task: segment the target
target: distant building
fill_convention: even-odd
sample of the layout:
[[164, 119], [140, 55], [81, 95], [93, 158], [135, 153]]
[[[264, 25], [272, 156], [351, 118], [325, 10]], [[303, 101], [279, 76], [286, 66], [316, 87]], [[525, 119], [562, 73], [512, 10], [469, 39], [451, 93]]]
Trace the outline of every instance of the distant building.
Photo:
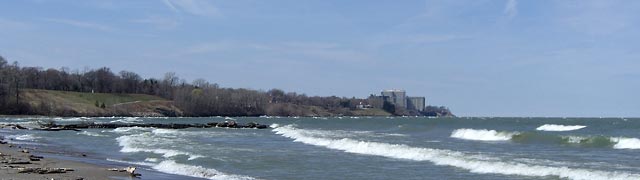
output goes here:
[[407, 100], [407, 108], [408, 110], [412, 110], [423, 111], [425, 108], [425, 103], [426, 105], [425, 98], [426, 97], [408, 97]]
[[374, 107], [372, 105], [361, 102], [358, 103], [360, 104], [356, 105], [356, 108], [361, 109], [369, 109]]
[[397, 107], [404, 108], [408, 110], [424, 111], [426, 104], [425, 97], [410, 97], [406, 96], [406, 91], [402, 90], [397, 90], [384, 90], [381, 92], [381, 96], [377, 96], [371, 95], [368, 99], [369, 104], [376, 108], [382, 108], [383, 102], [389, 102]]
[[385, 90], [381, 92], [382, 98], [383, 96], [384, 101], [389, 102], [393, 104], [397, 107], [407, 108], [406, 93], [406, 91], [402, 90]]

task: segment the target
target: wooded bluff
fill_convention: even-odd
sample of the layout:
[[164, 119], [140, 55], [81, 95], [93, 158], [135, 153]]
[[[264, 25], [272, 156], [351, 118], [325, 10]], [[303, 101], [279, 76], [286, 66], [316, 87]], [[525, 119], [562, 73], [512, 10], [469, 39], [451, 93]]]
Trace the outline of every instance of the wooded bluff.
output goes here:
[[266, 91], [238, 88], [224, 88], [214, 83], [210, 83], [203, 79], [197, 79], [190, 83], [180, 78], [174, 73], [166, 73], [162, 79], [150, 78], [143, 78], [135, 72], [121, 71], [116, 74], [106, 67], [97, 69], [73, 70], [66, 68], [59, 69], [35, 67], [20, 67], [17, 62], [9, 63], [0, 55], [0, 114], [11, 115], [81, 116], [259, 116], [263, 115], [274, 116], [386, 116], [393, 115], [424, 116], [454, 116], [446, 107], [429, 106], [423, 111], [410, 111], [402, 108], [394, 107], [360, 109], [356, 108], [359, 103], [368, 103], [369, 99], [350, 98], [331, 96], [327, 97], [311, 96], [275, 89]]

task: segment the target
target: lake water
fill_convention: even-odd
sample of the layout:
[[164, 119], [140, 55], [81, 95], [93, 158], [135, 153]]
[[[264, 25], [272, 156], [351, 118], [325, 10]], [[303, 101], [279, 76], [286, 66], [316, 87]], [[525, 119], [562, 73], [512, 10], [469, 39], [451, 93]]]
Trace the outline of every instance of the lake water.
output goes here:
[[[26, 146], [37, 146], [73, 152], [86, 152], [97, 163], [136, 164], [146, 171], [167, 175], [143, 176], [143, 179], [183, 179], [189, 177], [215, 179], [477, 179], [640, 179], [640, 119], [634, 118], [454, 118], [388, 117], [300, 118], [240, 118], [233, 118], [240, 123], [253, 122], [272, 125], [272, 129], [236, 129], [216, 128], [204, 129], [192, 128], [179, 130], [146, 128], [90, 129], [80, 132], [67, 131], [51, 132], [0, 129], [0, 134]], [[225, 121], [225, 118], [62, 118], [52, 119], [60, 123], [103, 122], [134, 123], [200, 123]], [[1, 122], [10, 123], [33, 124], [34, 118], [0, 118]]]

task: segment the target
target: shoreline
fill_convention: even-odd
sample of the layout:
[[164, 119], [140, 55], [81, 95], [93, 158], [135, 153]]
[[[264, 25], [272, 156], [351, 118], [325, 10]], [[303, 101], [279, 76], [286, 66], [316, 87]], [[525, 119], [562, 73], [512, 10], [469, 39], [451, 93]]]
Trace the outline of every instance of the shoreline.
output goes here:
[[[13, 140], [7, 139], [7, 134], [0, 131], [0, 163], [0, 179], [4, 180], [7, 179], [57, 179], [73, 180], [86, 179], [182, 179], [186, 180], [201, 179], [192, 177], [161, 172], [145, 166], [125, 162], [113, 161], [109, 160], [109, 157], [94, 156], [92, 151], [83, 152], [73, 148], [51, 146], [49, 143], [30, 144], [12, 143]], [[65, 168], [66, 172], [50, 173], [42, 174], [34, 172], [30, 173], [18, 173], [26, 168], [45, 170], [61, 170]], [[107, 170], [112, 168], [123, 169], [130, 166], [137, 168], [135, 172], [143, 176], [133, 177], [127, 172], [120, 172]], [[0, 130], [11, 130], [1, 128]], [[25, 132], [31, 130], [20, 130]]]
[[[0, 176], [4, 179], [91, 179], [128, 179], [132, 177], [126, 172], [118, 172], [106, 170], [111, 167], [101, 166], [97, 164], [76, 161], [54, 157], [47, 153], [42, 152], [41, 147], [35, 148], [20, 144], [15, 144], [2, 140], [2, 142], [8, 142], [5, 144], [0, 144]], [[42, 170], [49, 170], [43, 174], [35, 172], [20, 172], [23, 171], [29, 171], [29, 169], [37, 169]]]

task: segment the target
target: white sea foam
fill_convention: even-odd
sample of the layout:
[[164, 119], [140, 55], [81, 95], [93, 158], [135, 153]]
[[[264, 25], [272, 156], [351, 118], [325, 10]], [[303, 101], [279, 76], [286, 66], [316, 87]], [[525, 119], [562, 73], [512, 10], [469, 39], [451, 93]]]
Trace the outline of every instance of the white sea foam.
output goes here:
[[157, 158], [146, 158], [145, 161], [152, 162], [159, 162], [159, 159]]
[[152, 132], [152, 133], [157, 134], [178, 134], [179, 132], [178, 130], [172, 129], [154, 129]]
[[[159, 137], [152, 136], [147, 133], [131, 135], [122, 136], [117, 138], [116, 139], [121, 147], [120, 152], [130, 153], [141, 152], [147, 152], [152, 153], [159, 154], [166, 158], [180, 155], [184, 155], [188, 156], [188, 160], [191, 160], [199, 158], [204, 157], [204, 156], [182, 151], [178, 150], [161, 148], [156, 147], [159, 146], [164, 145], [160, 142], [168, 143], [172, 143], [172, 141], [165, 139], [158, 139]], [[143, 147], [139, 147], [141, 144]], [[145, 145], [150, 147], [145, 147]]]
[[469, 140], [486, 141], [505, 141], [510, 140], [513, 136], [519, 134], [515, 132], [501, 132], [493, 130], [479, 129], [481, 130], [471, 129], [458, 129], [453, 131], [450, 137], [461, 139]]
[[52, 120], [56, 121], [65, 122], [69, 122], [86, 121], [92, 119], [88, 117], [79, 117], [63, 118], [59, 117], [57, 118], [53, 118]]
[[7, 138], [23, 141], [36, 141], [34, 140], [41, 138], [39, 137], [38, 137], [32, 134], [25, 134], [23, 135], [15, 135], [7, 136]]
[[576, 136], [566, 136], [564, 137], [568, 140], [566, 141], [570, 143], [578, 144], [587, 139], [586, 137]]
[[640, 139], [636, 138], [628, 138], [620, 137], [616, 137], [614, 138], [610, 138], [612, 142], [616, 142], [616, 143], [613, 148], [618, 149], [640, 149]]
[[114, 129], [113, 132], [120, 133], [129, 133], [133, 132], [146, 131], [151, 130], [154, 128], [138, 127], [121, 127]]
[[220, 180], [247, 180], [256, 179], [251, 177], [238, 175], [232, 175], [220, 172], [214, 169], [206, 168], [200, 166], [181, 164], [174, 161], [169, 160], [165, 160], [156, 165], [152, 166], [153, 169], [167, 173], [182, 175], [194, 177], [211, 179]]
[[122, 123], [129, 124], [133, 123], [142, 122], [143, 120], [136, 117], [126, 117], [126, 118], [114, 120], [109, 122], [114, 123]]
[[106, 137], [106, 135], [100, 134], [96, 132], [83, 131], [76, 134], [83, 135], [98, 137]]
[[[455, 151], [425, 148], [412, 147], [407, 145], [360, 141], [346, 138], [341, 139], [321, 138], [304, 135], [304, 130], [298, 129], [291, 126], [284, 126], [272, 130], [277, 134], [290, 138], [297, 142], [353, 153], [379, 156], [391, 158], [418, 161], [428, 161], [437, 165], [457, 167], [468, 170], [473, 173], [487, 173], [511, 175], [532, 176], [538, 177], [551, 176], [556, 176], [560, 178], [576, 179], [580, 180], [603, 179], [640, 179], [640, 174], [634, 174], [622, 172], [608, 172], [604, 171], [562, 167], [558, 167], [539, 165], [533, 165], [516, 162], [506, 162], [498, 160], [490, 160], [493, 158], [487, 158], [487, 160], [471, 158], [467, 154]], [[332, 133], [328, 130], [327, 133]]]
[[536, 129], [536, 130], [541, 131], [571, 131], [581, 129], [586, 127], [588, 126], [578, 125], [565, 125], [549, 124], [545, 124], [537, 128]]
[[122, 163], [127, 164], [132, 164], [144, 166], [148, 166], [151, 167], [157, 165], [153, 163], [144, 162], [140, 162], [126, 161], [114, 159], [108, 158], [105, 160], [109, 161]]

